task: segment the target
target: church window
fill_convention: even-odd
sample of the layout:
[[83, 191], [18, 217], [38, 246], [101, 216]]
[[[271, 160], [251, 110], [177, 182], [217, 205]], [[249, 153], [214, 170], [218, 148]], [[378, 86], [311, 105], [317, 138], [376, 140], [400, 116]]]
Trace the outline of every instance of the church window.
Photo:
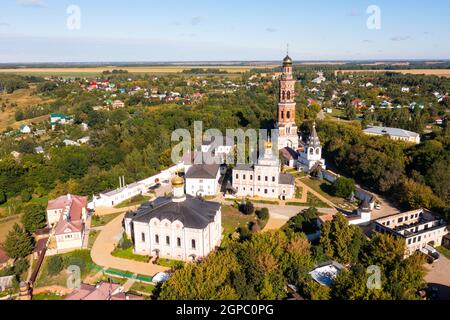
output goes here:
[[266, 175], [265, 180], [267, 183], [268, 181], [268, 177]]
[[192, 249], [196, 249], [196, 241], [194, 240], [191, 241]]
[[290, 119], [291, 113], [290, 115], [290, 111], [288, 111], [287, 114], [287, 119]]
[[289, 90], [287, 93], [287, 100], [291, 100], [291, 94]]
[[272, 177], [272, 182], [276, 182], [276, 178], [274, 177]]
[[159, 235], [155, 235], [155, 243], [158, 244], [159, 244]]
[[282, 100], [285, 100], [285, 95], [286, 97], [285, 91], [282, 91]]
[[320, 155], [320, 148], [317, 148], [316, 150], [316, 154], [319, 155]]
[[177, 240], [177, 245], [180, 249], [181, 245], [181, 238], [178, 237]]
[[246, 180], [246, 175], [244, 174], [243, 176], [243, 180]]
[[258, 176], [258, 181], [261, 181], [261, 176]]
[[250, 175], [250, 181], [254, 180], [253, 179], [253, 175]]
[[309, 150], [310, 155], [313, 155], [314, 154], [314, 150], [315, 149], [311, 148]]
[[236, 174], [236, 179], [239, 179], [239, 174]]
[[145, 242], [146, 239], [145, 234], [146, 233], [141, 233], [141, 238], [142, 242]]
[[284, 111], [282, 111], [281, 114], [281, 119], [284, 119]]
[[170, 246], [170, 238], [168, 235], [166, 238], [166, 245]]
[[268, 189], [265, 189], [264, 192], [266, 194], [268, 194]]

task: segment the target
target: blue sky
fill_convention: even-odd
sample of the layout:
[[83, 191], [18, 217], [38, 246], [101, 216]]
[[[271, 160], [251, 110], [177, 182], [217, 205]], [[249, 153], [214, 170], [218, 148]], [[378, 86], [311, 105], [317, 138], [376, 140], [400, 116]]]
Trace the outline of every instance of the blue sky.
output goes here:
[[[0, 62], [163, 61], [279, 60], [286, 52], [286, 43], [290, 43], [290, 52], [295, 60], [351, 60], [374, 59], [450, 59], [450, 23], [447, 16], [450, 11], [450, 0], [425, 1], [407, 0], [338, 0], [225, 0], [167, 0], [163, 1], [149, 0], [1, 0], [0, 21]], [[366, 11], [370, 5], [377, 5], [381, 10], [381, 30], [368, 30], [366, 23], [369, 17]], [[70, 5], [77, 5], [81, 10], [80, 30], [71, 30], [66, 26], [69, 15], [66, 11]]]

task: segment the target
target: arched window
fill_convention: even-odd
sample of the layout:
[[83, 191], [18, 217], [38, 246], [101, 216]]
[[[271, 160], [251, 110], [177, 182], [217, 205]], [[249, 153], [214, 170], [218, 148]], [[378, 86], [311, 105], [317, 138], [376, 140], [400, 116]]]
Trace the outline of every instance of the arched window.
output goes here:
[[285, 100], [285, 95], [286, 97], [285, 91], [282, 91], [282, 100]]
[[284, 119], [284, 111], [282, 111], [281, 114], [281, 119], [285, 120]]
[[197, 241], [193, 240], [191, 242], [192, 249], [196, 249], [196, 242]]
[[317, 148], [316, 150], [316, 154], [319, 155], [320, 155], [320, 148]]
[[310, 148], [309, 150], [309, 154], [312, 155], [314, 155], [314, 148]]
[[290, 119], [291, 113], [290, 115], [290, 111], [288, 111], [287, 114], [287, 119]]
[[289, 90], [287, 93], [287, 100], [291, 100], [291, 94]]

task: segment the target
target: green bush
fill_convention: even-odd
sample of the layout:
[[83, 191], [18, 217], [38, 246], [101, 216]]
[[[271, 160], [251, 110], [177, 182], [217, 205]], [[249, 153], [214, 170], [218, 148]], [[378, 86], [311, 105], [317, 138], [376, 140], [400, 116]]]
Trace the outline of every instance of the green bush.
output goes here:
[[332, 188], [333, 195], [343, 198], [349, 198], [356, 190], [355, 181], [352, 179], [347, 178], [343, 177], [340, 177], [333, 183]]
[[57, 255], [58, 256], [51, 256], [48, 261], [48, 273], [50, 276], [54, 276], [59, 274], [64, 268], [64, 262], [62, 257]]
[[31, 194], [28, 190], [25, 189], [21, 191], [20, 195], [21, 197], [23, 202], [28, 202], [32, 199], [32, 195]]
[[24, 259], [19, 259], [15, 262], [14, 267], [14, 273], [18, 276], [27, 271], [30, 265], [29, 264], [28, 260]]
[[267, 221], [269, 218], [269, 212], [268, 208], [262, 208], [261, 210], [257, 212], [257, 215], [258, 219], [262, 220], [263, 221]]
[[249, 201], [248, 201], [245, 203], [240, 205], [239, 209], [241, 212], [242, 213], [246, 215], [250, 215], [254, 213], [255, 211], [254, 204]]

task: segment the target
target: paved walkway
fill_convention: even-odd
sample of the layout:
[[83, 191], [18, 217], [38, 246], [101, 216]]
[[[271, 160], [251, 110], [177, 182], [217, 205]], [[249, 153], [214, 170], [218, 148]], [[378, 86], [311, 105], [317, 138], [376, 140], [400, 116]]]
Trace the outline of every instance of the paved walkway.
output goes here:
[[164, 272], [170, 270], [168, 268], [148, 263], [138, 262], [114, 257], [110, 254], [115, 248], [116, 245], [120, 240], [123, 234], [122, 221], [125, 214], [122, 214], [105, 226], [98, 236], [91, 251], [91, 256], [93, 260], [97, 265], [108, 268], [112, 268], [137, 274], [149, 276], [153, 276], [161, 272]]
[[436, 262], [431, 265], [425, 265], [428, 272], [425, 279], [428, 283], [438, 288], [439, 292], [440, 299], [450, 300], [450, 260], [445, 257], [446, 256], [441, 255], [440, 259]]

